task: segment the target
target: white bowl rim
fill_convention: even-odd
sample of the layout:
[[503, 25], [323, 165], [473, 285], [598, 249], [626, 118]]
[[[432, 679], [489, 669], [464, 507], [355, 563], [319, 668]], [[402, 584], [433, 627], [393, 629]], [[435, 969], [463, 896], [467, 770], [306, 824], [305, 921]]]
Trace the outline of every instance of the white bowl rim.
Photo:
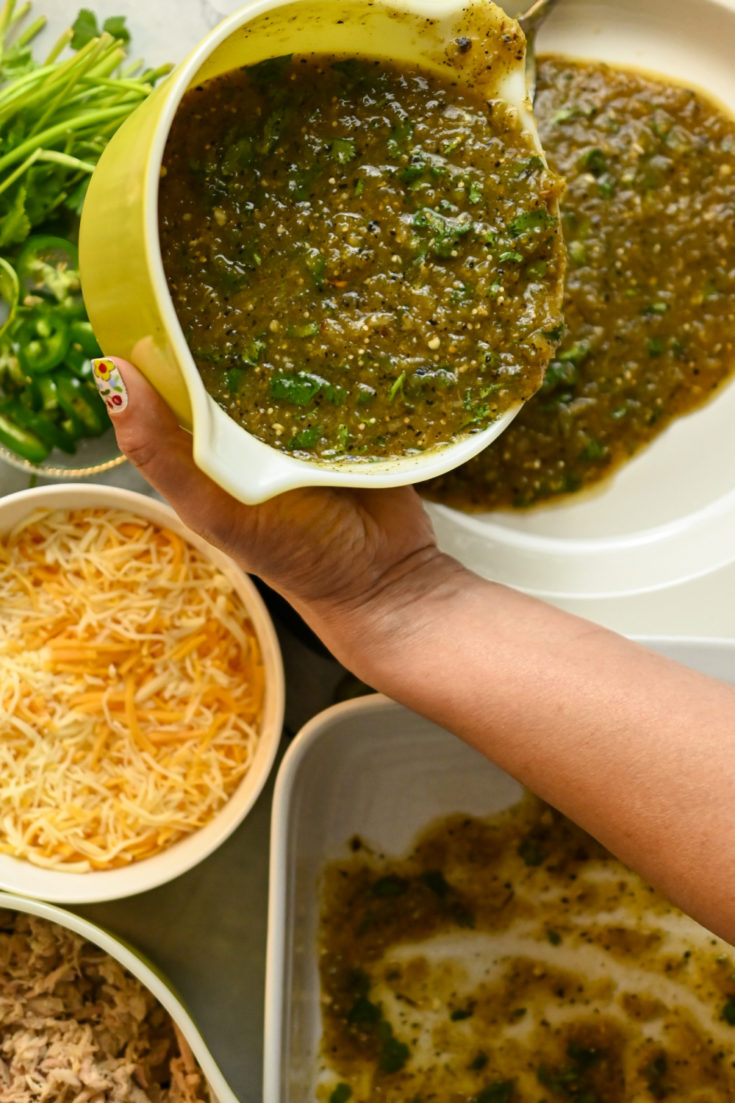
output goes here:
[[[735, 558], [735, 490], [683, 517], [626, 535], [601, 538], [566, 538], [530, 533], [503, 525], [485, 515], [464, 514], [440, 503], [426, 502], [429, 513], [439, 524], [449, 524], [457, 531], [458, 539], [483, 549], [482, 559], [487, 559], [488, 577], [541, 597], [562, 599], [580, 597], [595, 599], [650, 593], [700, 578], [732, 563]], [[493, 554], [494, 548], [512, 556], [522, 553], [527, 574], [521, 578], [515, 570], [517, 560], [502, 565]], [[471, 565], [477, 572], [481, 568], [473, 553]]]
[[203, 826], [157, 854], [120, 868], [79, 873], [41, 868], [22, 858], [0, 853], [0, 889], [58, 903], [79, 904], [119, 899], [156, 888], [188, 871], [218, 848], [239, 826], [259, 797], [272, 770], [282, 735], [285, 704], [285, 682], [282, 658], [276, 630], [264, 602], [250, 578], [236, 566], [232, 560], [184, 526], [170, 506], [157, 498], [122, 488], [93, 483], [67, 483], [19, 491], [0, 499], [0, 534], [7, 532], [6, 515], [12, 511], [18, 519], [36, 508], [63, 509], [103, 508], [128, 510], [171, 529], [212, 560], [238, 590], [259, 641], [266, 676], [261, 737], [252, 766], [225, 805]]
[[106, 952], [120, 963], [146, 987], [171, 1016], [190, 1046], [206, 1078], [217, 1097], [218, 1103], [239, 1103], [216, 1063], [203, 1038], [181, 999], [161, 972], [141, 953], [124, 940], [86, 919], [50, 904], [0, 890], [0, 908], [36, 916], [70, 930]]

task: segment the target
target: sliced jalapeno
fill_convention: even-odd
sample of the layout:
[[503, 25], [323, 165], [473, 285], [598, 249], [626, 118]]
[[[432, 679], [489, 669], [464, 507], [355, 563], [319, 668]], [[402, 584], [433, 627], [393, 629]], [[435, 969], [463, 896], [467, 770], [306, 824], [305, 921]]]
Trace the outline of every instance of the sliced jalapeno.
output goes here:
[[30, 409], [20, 401], [16, 400], [8, 403], [5, 409], [8, 415], [21, 427], [36, 436], [47, 448], [49, 453], [54, 447], [72, 455], [76, 450], [76, 440], [53, 420], [52, 416], [42, 411], [37, 412]]
[[4, 408], [0, 413], [0, 443], [20, 457], [34, 463], [42, 462], [48, 455], [50, 450], [34, 432], [20, 426]]
[[14, 320], [19, 300], [20, 292], [19, 280], [16, 271], [8, 261], [0, 256], [0, 337], [6, 331]]
[[59, 405], [57, 387], [52, 375], [41, 375], [37, 381], [37, 385], [40, 407], [44, 411], [48, 412], [58, 409]]
[[29, 308], [24, 308], [24, 313], [19, 322], [12, 330], [12, 337], [17, 346], [17, 354], [22, 368], [31, 375], [47, 372], [61, 364], [69, 347], [71, 338], [69, 324], [58, 312], [43, 303]]
[[72, 346], [78, 346], [88, 359], [99, 357], [103, 354], [95, 336], [90, 321], [80, 319], [72, 322], [70, 326], [70, 337]]
[[64, 299], [71, 294], [79, 294], [80, 286], [78, 267], [78, 251], [73, 243], [61, 237], [40, 234], [31, 236], [27, 239], [16, 261], [16, 268], [22, 289], [26, 292], [37, 293], [49, 292], [58, 300]]
[[82, 427], [81, 436], [99, 436], [110, 426], [104, 405], [94, 385], [88, 384], [65, 371], [60, 371], [55, 374], [59, 404], [69, 418], [78, 422]]
[[82, 379], [87, 379], [93, 382], [93, 372], [90, 359], [79, 347], [72, 344], [65, 355], [63, 367], [71, 371], [77, 376]]

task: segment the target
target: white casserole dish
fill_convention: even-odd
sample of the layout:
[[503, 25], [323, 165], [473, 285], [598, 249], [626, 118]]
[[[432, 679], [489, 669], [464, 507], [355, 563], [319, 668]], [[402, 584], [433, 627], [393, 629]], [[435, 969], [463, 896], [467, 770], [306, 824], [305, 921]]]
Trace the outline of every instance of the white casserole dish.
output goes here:
[[[272, 818], [265, 1017], [264, 1083], [263, 1103], [298, 1103], [314, 1097], [321, 1030], [317, 941], [318, 919], [318, 879], [326, 861], [348, 856], [347, 841], [357, 833], [376, 850], [400, 857], [409, 847], [418, 832], [436, 818], [453, 813], [488, 816], [516, 802], [523, 792], [519, 783], [454, 736], [382, 696], [376, 695], [337, 705], [316, 716], [299, 732], [282, 761], [276, 782]], [[735, 642], [659, 638], [640, 640], [668, 656], [705, 673], [735, 683]]]

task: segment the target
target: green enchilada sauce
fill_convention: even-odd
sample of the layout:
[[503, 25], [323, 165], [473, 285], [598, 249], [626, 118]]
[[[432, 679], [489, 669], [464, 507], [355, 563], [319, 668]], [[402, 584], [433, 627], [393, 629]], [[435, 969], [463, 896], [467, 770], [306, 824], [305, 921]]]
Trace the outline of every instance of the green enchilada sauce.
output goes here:
[[537, 390], [548, 364], [560, 315], [564, 254], [557, 212], [560, 181], [548, 171], [515, 112], [498, 99], [486, 102], [438, 76], [377, 61], [329, 57], [285, 57], [226, 74], [188, 92], [175, 119], [165, 153], [159, 204], [163, 261], [175, 307], [206, 388], [229, 415], [267, 444], [310, 458], [374, 459], [416, 453], [486, 426]]
[[703, 404], [735, 369], [735, 121], [700, 93], [637, 72], [549, 57], [540, 61], [536, 111], [542, 140], [552, 166], [567, 179], [561, 217], [569, 253], [564, 307], [566, 331], [540, 389], [504, 434], [476, 459], [429, 486], [431, 497], [469, 511], [530, 505], [593, 486], [653, 439], [675, 418]]
[[322, 1031], [316, 1103], [651, 1103], [724, 1103], [734, 1098], [735, 962], [726, 944], [705, 934], [571, 822], [529, 794], [519, 803], [486, 819], [459, 814], [430, 822], [404, 857], [383, 855], [355, 836], [348, 853], [327, 863], [320, 878], [318, 949]]

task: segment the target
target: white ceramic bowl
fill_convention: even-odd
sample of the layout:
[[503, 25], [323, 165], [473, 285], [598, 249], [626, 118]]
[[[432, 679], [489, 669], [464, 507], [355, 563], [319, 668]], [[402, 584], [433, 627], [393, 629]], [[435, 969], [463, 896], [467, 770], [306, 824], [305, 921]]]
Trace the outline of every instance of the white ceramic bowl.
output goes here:
[[[442, 547], [485, 576], [549, 598], [598, 598], [651, 591], [705, 575], [735, 561], [735, 433], [735, 381], [725, 385], [708, 405], [679, 419], [598, 489], [528, 511], [467, 514], [441, 506], [429, 506]], [[735, 40], [735, 0], [561, 0], [538, 34], [538, 50], [644, 69], [699, 88], [715, 96], [735, 115], [735, 68], [732, 62], [732, 45]], [[509, 0], [512, 13], [525, 6], [522, 0]]]
[[[454, 736], [382, 696], [376, 695], [333, 706], [310, 721], [291, 743], [280, 765], [275, 787], [272, 818], [265, 1017], [264, 1085], [263, 1103], [295, 1103], [315, 1098], [321, 1031], [319, 963], [317, 949], [319, 904], [318, 881], [325, 862], [350, 856], [349, 840], [357, 834], [378, 852], [398, 857], [407, 852], [418, 833], [435, 819], [458, 812], [489, 817], [516, 802], [523, 792], [519, 783]], [[641, 640], [668, 656], [711, 675], [735, 682], [735, 642], [664, 639]], [[713, 936], [696, 927], [704, 945]]]
[[259, 741], [251, 766], [228, 802], [201, 828], [157, 854], [120, 868], [82, 873], [45, 869], [6, 854], [0, 854], [0, 888], [27, 896], [61, 903], [90, 903], [125, 897], [157, 887], [186, 872], [213, 852], [236, 829], [254, 805], [271, 770], [282, 733], [285, 692], [280, 646], [269, 614], [254, 584], [229, 558], [206, 543], [183, 525], [169, 506], [151, 497], [120, 488], [86, 484], [61, 484], [19, 492], [0, 499], [0, 532], [4, 533], [37, 508], [60, 509], [109, 508], [129, 511], [173, 530], [214, 561], [235, 588], [247, 610], [260, 645], [265, 674], [265, 692]]
[[147, 988], [170, 1015], [188, 1043], [207, 1081], [213, 1103], [239, 1103], [225, 1080], [196, 1026], [179, 998], [160, 972], [140, 954], [130, 946], [96, 925], [74, 914], [48, 904], [0, 892], [0, 908], [34, 915], [66, 928], [99, 947], [115, 959]]

